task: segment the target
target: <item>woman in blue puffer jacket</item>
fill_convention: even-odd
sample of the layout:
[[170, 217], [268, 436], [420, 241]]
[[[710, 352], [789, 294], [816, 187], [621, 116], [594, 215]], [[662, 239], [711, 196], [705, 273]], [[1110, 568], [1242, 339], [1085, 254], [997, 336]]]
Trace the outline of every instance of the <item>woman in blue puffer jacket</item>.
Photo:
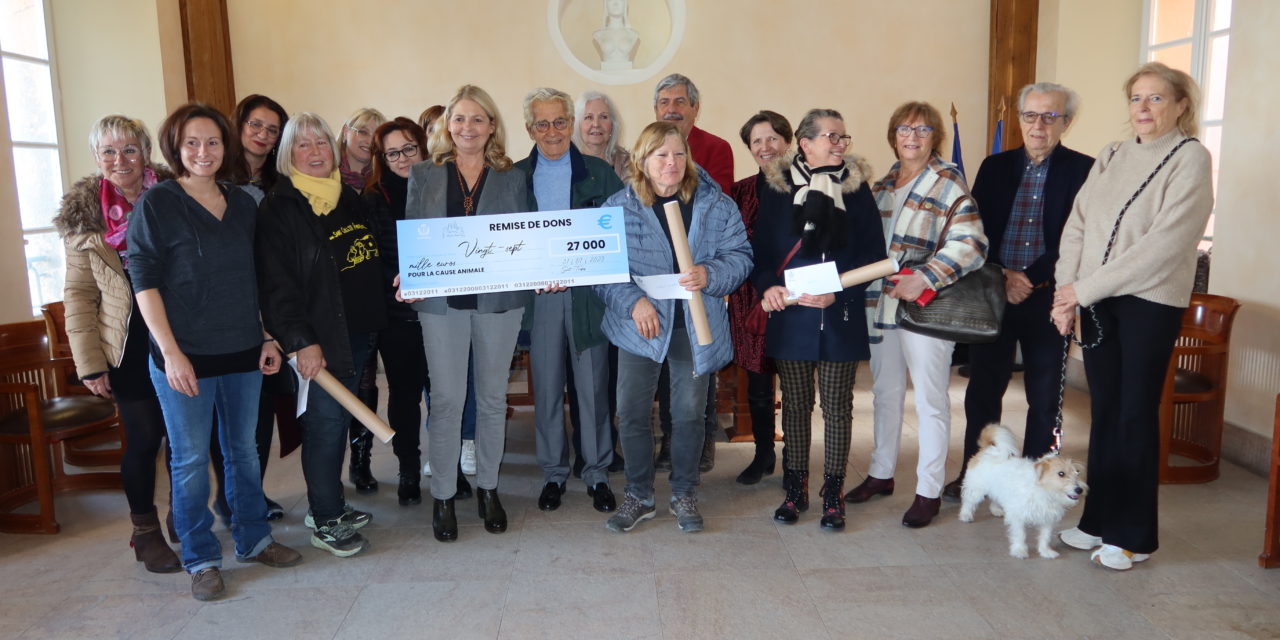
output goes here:
[[[704, 525], [697, 509], [695, 491], [704, 436], [703, 418], [708, 376], [732, 360], [732, 347], [724, 298], [741, 284], [752, 268], [751, 249], [736, 206], [691, 160], [688, 144], [671, 122], [654, 122], [640, 134], [632, 154], [632, 184], [608, 199], [603, 206], [623, 206], [631, 275], [644, 276], [681, 272], [680, 284], [703, 299], [714, 341], [698, 346], [687, 302], [651, 299], [634, 283], [599, 285], [594, 289], [607, 306], [601, 329], [619, 349], [618, 400], [619, 429], [627, 479], [625, 500], [605, 527], [622, 533], [655, 515], [653, 445], [650, 410], [663, 362], [670, 367], [673, 424], [670, 510], [682, 532], [700, 531]], [[678, 268], [663, 205], [678, 201], [695, 265], [683, 272]]]

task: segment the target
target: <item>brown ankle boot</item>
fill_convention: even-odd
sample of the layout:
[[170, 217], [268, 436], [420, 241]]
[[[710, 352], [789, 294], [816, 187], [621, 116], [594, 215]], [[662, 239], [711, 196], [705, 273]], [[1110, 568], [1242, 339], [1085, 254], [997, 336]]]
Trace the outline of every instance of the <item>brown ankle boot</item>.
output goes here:
[[148, 514], [130, 514], [133, 530], [130, 545], [134, 549], [137, 560], [143, 562], [146, 569], [154, 573], [171, 573], [181, 570], [181, 564], [177, 556], [167, 544], [161, 531], [157, 513], [154, 509]]

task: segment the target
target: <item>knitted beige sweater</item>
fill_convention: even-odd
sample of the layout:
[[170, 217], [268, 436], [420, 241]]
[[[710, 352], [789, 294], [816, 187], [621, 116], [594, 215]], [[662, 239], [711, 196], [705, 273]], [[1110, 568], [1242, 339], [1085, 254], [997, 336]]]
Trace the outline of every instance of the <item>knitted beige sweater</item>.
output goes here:
[[1188, 306], [1195, 273], [1197, 243], [1202, 237], [1213, 206], [1210, 154], [1199, 142], [1190, 142], [1177, 151], [1125, 213], [1110, 257], [1103, 266], [1103, 256], [1116, 219], [1125, 203], [1166, 155], [1185, 136], [1176, 130], [1144, 145], [1133, 139], [1107, 145], [1099, 154], [1088, 178], [1079, 192], [1063, 232], [1055, 274], [1058, 285], [1072, 284], [1080, 304], [1086, 306], [1111, 297], [1131, 295], [1153, 302], [1178, 307]]

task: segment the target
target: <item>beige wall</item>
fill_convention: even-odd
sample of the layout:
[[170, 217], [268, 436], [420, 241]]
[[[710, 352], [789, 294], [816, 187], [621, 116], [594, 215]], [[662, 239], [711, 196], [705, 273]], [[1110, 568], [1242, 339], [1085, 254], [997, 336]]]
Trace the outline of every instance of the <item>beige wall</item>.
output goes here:
[[1127, 108], [1121, 87], [1139, 63], [1142, 16], [1142, 3], [1137, 1], [1117, 2], [1113, 0], [1041, 0], [1037, 60], [1037, 80], [1058, 82], [1073, 89], [1081, 96], [1081, 108], [1063, 143], [1081, 152], [1094, 156], [1106, 144], [1127, 135]]
[[[289, 111], [316, 110], [336, 128], [356, 107], [371, 105], [387, 114], [416, 116], [425, 106], [447, 100], [458, 86], [471, 81], [492, 93], [507, 123], [510, 156], [523, 158], [532, 146], [522, 126], [521, 99], [530, 88], [547, 84], [576, 95], [589, 88], [603, 89], [621, 106], [628, 145], [652, 116], [652, 87], [661, 76], [676, 70], [691, 77], [704, 95], [700, 126], [731, 141], [738, 178], [754, 173], [755, 166], [736, 134], [742, 122], [761, 107], [781, 112], [795, 123], [807, 108], [819, 106], [840, 109], [854, 138], [854, 150], [869, 157], [878, 175], [887, 170], [893, 158], [883, 134], [891, 109], [907, 99], [927, 99], [946, 112], [954, 99], [961, 114], [962, 136], [975, 169], [985, 132], [982, 127], [986, 98], [988, 11], [986, 2], [929, 3], [928, 18], [911, 27], [911, 44], [902, 43], [906, 30], [885, 28], [903, 22], [901, 3], [826, 3], [817, 11], [784, 16], [779, 9], [808, 5], [742, 0], [732, 3], [688, 1], [688, 26], [683, 45], [672, 61], [654, 77], [632, 86], [599, 86], [574, 72], [557, 54], [546, 31], [546, 0], [476, 0], [437, 27], [442, 15], [439, 3], [402, 3], [395, 20], [377, 24], [366, 39], [352, 33], [351, 22], [370, 16], [367, 3], [344, 0], [264, 3], [253, 0], [227, 0], [237, 93], [262, 92], [277, 98]], [[582, 37], [602, 24], [600, 0], [570, 0], [563, 25], [571, 47], [585, 49]], [[632, 2], [632, 13], [642, 10], [642, 2]]]
[[[61, 93], [62, 133], [69, 179], [73, 181], [96, 170], [87, 145], [87, 135], [93, 124], [105, 115], [118, 113], [141, 119], [153, 135], [166, 114], [155, 0], [137, 0], [101, 2], [93, 0], [51, 1], [51, 20]], [[152, 159], [160, 160], [157, 149]]]
[[1273, 274], [1280, 273], [1280, 254], [1275, 250], [1280, 226], [1274, 204], [1278, 196], [1273, 173], [1276, 149], [1280, 147], [1280, 128], [1262, 123], [1273, 122], [1280, 89], [1276, 84], [1277, 35], [1280, 31], [1280, 3], [1258, 1], [1237, 1], [1233, 8], [1224, 133], [1220, 166], [1210, 292], [1237, 298], [1242, 304], [1233, 331], [1227, 421], [1266, 436], [1272, 435], [1276, 393], [1280, 393], [1280, 286]]

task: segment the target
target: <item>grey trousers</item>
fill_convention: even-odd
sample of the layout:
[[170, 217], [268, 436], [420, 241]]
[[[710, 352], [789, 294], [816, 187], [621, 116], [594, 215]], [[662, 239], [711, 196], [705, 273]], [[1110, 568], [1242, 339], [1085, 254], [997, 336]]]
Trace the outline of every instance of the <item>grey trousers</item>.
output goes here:
[[474, 356], [477, 418], [475, 439], [477, 468], [476, 485], [483, 489], [496, 489], [505, 446], [507, 395], [511, 361], [523, 315], [523, 308], [497, 313], [478, 313], [472, 310], [458, 310], [450, 308], [445, 315], [419, 313], [431, 384], [430, 425], [428, 431], [428, 458], [432, 471], [430, 491], [434, 499], [450, 499], [456, 494], [462, 412], [465, 402], [469, 350]]
[[574, 340], [572, 324], [572, 290], [559, 293], [539, 294], [534, 301], [530, 354], [535, 406], [537, 461], [543, 470], [544, 482], [565, 483], [570, 471], [569, 445], [565, 426], [564, 397], [566, 381], [565, 354], [568, 350], [577, 397], [580, 420], [580, 452], [584, 460], [582, 479], [589, 488], [607, 480], [607, 468], [612, 458], [613, 447], [608, 396], [608, 343], [579, 351]]

